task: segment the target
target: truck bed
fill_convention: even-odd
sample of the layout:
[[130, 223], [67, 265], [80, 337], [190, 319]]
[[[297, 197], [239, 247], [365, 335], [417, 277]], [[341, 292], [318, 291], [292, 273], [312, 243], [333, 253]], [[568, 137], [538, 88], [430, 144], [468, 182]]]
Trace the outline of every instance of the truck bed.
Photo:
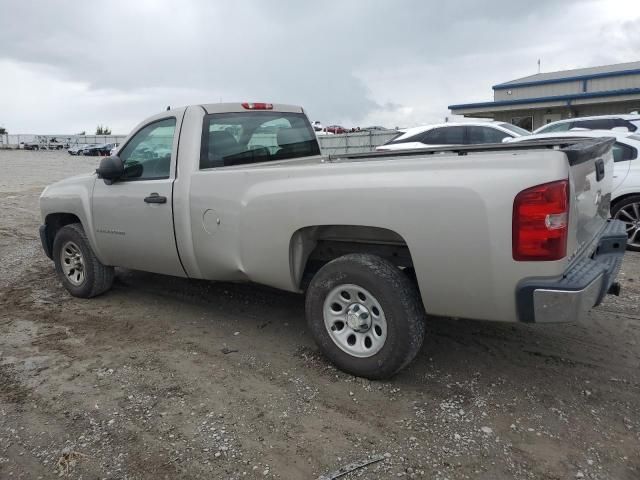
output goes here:
[[538, 139], [513, 143], [506, 143], [471, 145], [453, 145], [449, 147], [429, 147], [418, 149], [396, 150], [354, 154], [329, 155], [325, 157], [329, 162], [350, 161], [364, 161], [372, 159], [399, 158], [437, 154], [466, 155], [474, 153], [516, 151], [536, 149], [549, 149], [560, 150], [566, 154], [571, 166], [591, 158], [601, 156], [608, 150], [615, 141], [614, 137], [604, 137], [602, 138], [574, 138], [552, 139]]

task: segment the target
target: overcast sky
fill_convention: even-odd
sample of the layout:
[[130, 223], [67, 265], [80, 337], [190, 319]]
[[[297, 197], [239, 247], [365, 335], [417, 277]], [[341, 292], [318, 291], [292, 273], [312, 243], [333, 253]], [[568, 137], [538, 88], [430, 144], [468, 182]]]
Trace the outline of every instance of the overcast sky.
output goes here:
[[361, 125], [410, 126], [444, 120], [448, 104], [492, 100], [491, 85], [535, 73], [539, 57], [544, 71], [640, 60], [640, 0], [539, 0], [535, 1], [501, 0], [379, 0], [304, 1], [296, 0], [243, 1], [135, 0], [99, 2], [89, 1], [24, 1], [0, 0], [0, 124], [11, 133], [93, 133], [97, 124], [108, 124], [115, 133], [126, 133], [143, 118], [171, 106], [222, 101], [268, 101], [303, 105], [313, 120], [350, 126]]

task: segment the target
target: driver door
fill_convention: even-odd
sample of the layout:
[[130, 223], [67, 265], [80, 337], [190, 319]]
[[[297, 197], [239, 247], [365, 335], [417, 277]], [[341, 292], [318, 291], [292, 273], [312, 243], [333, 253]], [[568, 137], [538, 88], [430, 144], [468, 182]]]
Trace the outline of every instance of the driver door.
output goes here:
[[118, 154], [124, 164], [125, 172], [123, 177], [109, 185], [100, 179], [96, 180], [93, 193], [92, 210], [97, 246], [103, 264], [177, 276], [185, 276], [178, 254], [173, 227], [172, 202], [172, 189], [175, 173], [178, 134], [177, 121], [173, 116], [151, 122], [140, 129], [120, 150]]

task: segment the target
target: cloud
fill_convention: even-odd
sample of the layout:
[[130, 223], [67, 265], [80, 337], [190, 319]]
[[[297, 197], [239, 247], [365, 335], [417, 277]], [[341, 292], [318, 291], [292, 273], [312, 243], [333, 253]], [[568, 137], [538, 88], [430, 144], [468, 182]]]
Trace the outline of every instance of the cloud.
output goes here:
[[[638, 28], [629, 9], [607, 7], [606, 2], [593, 0], [588, 2], [541, 0], [534, 5], [503, 0], [490, 2], [464, 1], [447, 2], [360, 0], [349, 1], [301, 2], [295, 0], [218, 2], [195, 0], [179, 2], [164, 0], [95, 2], [15, 2], [0, 0], [0, 123], [12, 131], [63, 131], [92, 130], [97, 123], [110, 125], [114, 131], [125, 132], [143, 118], [168, 106], [204, 102], [255, 100], [302, 104], [314, 119], [329, 123], [408, 125], [443, 120], [449, 103], [490, 99], [492, 84], [533, 73], [539, 57], [547, 70], [587, 66], [596, 62], [637, 60]], [[620, 28], [621, 18], [630, 25]], [[630, 47], [620, 48], [627, 39]]]

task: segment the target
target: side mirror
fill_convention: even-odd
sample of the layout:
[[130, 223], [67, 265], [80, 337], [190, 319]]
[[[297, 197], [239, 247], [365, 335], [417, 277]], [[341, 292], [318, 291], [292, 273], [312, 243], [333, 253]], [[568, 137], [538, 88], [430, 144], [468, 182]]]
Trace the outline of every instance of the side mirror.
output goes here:
[[98, 177], [104, 180], [106, 184], [110, 185], [116, 180], [120, 178], [124, 175], [124, 165], [121, 159], [117, 155], [103, 158], [100, 162], [99, 166], [96, 170]]

